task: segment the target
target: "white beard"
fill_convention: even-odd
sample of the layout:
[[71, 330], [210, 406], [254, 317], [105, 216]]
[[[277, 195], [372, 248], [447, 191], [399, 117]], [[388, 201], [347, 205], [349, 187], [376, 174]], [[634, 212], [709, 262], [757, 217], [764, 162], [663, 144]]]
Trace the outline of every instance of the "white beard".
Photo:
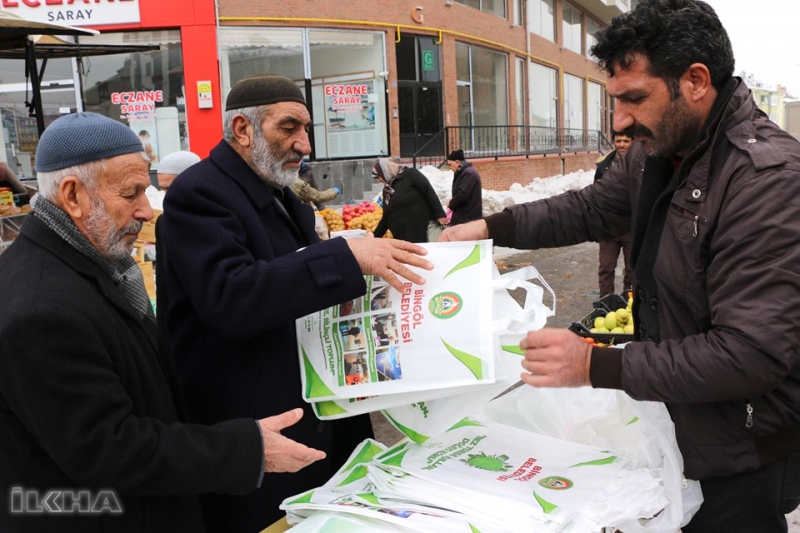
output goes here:
[[140, 221], [133, 221], [120, 230], [116, 229], [115, 222], [108, 213], [104, 204], [99, 197], [91, 196], [91, 210], [85, 222], [85, 229], [88, 235], [88, 239], [103, 256], [112, 260], [118, 260], [130, 255], [133, 249], [133, 241], [126, 242], [129, 233], [138, 233], [144, 224]]
[[290, 160], [299, 160], [303, 157], [292, 150], [293, 156], [290, 158], [284, 159], [271, 148], [264, 137], [262, 132], [256, 129], [253, 141], [252, 158], [252, 165], [261, 179], [270, 185], [281, 189], [290, 185], [299, 177], [299, 168], [292, 168], [284, 169], [283, 164]]

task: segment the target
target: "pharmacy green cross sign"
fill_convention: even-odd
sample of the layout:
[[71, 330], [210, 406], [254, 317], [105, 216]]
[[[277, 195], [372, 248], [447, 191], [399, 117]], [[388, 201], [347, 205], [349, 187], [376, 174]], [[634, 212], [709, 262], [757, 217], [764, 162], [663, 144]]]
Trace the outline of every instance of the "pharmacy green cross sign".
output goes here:
[[423, 70], [427, 71], [431, 71], [435, 69], [434, 64], [434, 52], [430, 50], [424, 50], [422, 53], [422, 64]]

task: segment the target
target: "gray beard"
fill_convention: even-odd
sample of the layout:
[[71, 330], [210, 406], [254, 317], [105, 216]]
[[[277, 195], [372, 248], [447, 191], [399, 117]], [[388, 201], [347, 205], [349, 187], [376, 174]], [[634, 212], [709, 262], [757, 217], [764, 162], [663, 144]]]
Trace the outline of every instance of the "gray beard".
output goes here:
[[281, 189], [290, 185], [299, 177], [299, 168], [295, 168], [283, 169], [283, 162], [272, 150], [261, 132], [256, 129], [253, 142], [252, 157], [252, 165], [261, 179], [266, 183], [277, 188]]
[[130, 255], [133, 249], [133, 243], [128, 244], [125, 239], [127, 233], [140, 231], [143, 223], [139, 221], [133, 221], [120, 230], [116, 229], [115, 222], [108, 213], [102, 200], [92, 195], [91, 200], [91, 210], [85, 222], [85, 228], [89, 241], [93, 243], [100, 254], [111, 260], [118, 260]]

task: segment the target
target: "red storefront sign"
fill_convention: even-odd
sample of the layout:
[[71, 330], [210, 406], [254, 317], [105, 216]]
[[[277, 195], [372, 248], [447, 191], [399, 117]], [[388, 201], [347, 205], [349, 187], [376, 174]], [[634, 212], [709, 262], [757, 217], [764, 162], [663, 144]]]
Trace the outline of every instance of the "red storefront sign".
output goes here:
[[360, 85], [354, 84], [341, 84], [337, 85], [325, 85], [325, 96], [332, 96], [332, 104], [337, 107], [354, 106], [360, 106], [362, 102], [362, 95], [368, 95], [368, 87], [365, 83]]
[[139, 0], [0, 0], [0, 9], [13, 13], [29, 20], [41, 22], [52, 22], [69, 25], [84, 26], [102, 25], [140, 22]]
[[156, 91], [118, 92], [111, 94], [111, 100], [113, 105], [121, 105], [121, 114], [138, 113], [152, 113], [155, 109], [156, 102], [163, 102], [163, 91], [158, 90]]

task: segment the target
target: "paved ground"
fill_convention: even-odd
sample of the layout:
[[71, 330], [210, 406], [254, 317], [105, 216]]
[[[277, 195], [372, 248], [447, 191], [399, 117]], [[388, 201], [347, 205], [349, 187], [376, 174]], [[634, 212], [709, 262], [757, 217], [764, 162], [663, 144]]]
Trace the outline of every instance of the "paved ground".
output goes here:
[[[598, 299], [597, 270], [598, 245], [594, 243], [586, 243], [579, 245], [557, 249], [523, 252], [496, 260], [500, 271], [514, 270], [529, 265], [535, 266], [554, 291], [557, 297], [556, 316], [548, 321], [549, 327], [565, 327], [589, 313], [592, 308], [592, 302]], [[397, 442], [401, 436], [380, 414], [373, 414], [373, 424], [377, 439], [387, 445]], [[800, 510], [786, 516], [789, 523], [789, 533], [800, 533]], [[619, 262], [616, 278], [618, 291], [622, 290], [622, 260]]]

